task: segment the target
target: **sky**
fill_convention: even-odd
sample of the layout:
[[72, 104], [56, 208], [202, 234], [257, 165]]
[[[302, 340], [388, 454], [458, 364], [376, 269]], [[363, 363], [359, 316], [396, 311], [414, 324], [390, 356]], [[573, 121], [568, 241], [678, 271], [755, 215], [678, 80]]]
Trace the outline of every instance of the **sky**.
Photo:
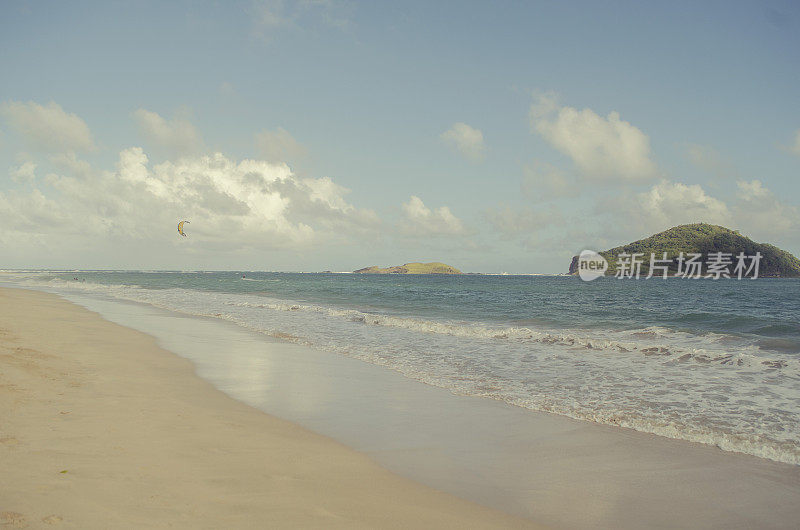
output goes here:
[[[711, 222], [800, 255], [800, 4], [793, 2], [370, 2], [323, 0], [228, 2], [1, 2], [0, 16], [0, 268], [342, 271], [416, 261], [442, 261], [469, 272], [566, 273], [572, 256], [584, 249], [605, 250], [684, 223]], [[180, 220], [189, 220], [184, 238], [175, 229]]]

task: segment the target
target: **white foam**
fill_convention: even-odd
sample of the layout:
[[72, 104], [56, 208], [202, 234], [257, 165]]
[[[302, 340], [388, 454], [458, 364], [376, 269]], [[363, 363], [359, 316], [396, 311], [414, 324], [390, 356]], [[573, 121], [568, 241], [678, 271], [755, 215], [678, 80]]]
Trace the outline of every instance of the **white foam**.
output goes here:
[[33, 279], [24, 275], [16, 279], [26, 285], [93, 294], [140, 302], [185, 313], [220, 318], [266, 334], [385, 366], [409, 377], [459, 393], [499, 399], [518, 406], [720, 447], [792, 464], [800, 464], [800, 360], [778, 352], [764, 352], [746, 338], [710, 333], [698, 335], [656, 326], [629, 330], [587, 329], [551, 329], [528, 326], [505, 326], [482, 322], [439, 321], [289, 301], [257, 295], [174, 289], [146, 289], [134, 286]]

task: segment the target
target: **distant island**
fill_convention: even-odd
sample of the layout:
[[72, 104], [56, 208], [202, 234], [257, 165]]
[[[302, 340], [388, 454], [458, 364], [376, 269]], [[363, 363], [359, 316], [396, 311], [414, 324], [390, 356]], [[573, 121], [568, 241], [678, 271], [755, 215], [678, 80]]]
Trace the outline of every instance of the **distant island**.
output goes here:
[[[609, 267], [605, 275], [614, 275], [616, 271], [617, 257], [622, 253], [640, 253], [644, 255], [641, 271], [645, 275], [649, 269], [649, 260], [652, 252], [659, 260], [665, 251], [672, 264], [669, 268], [671, 273], [677, 272], [678, 268], [677, 258], [682, 251], [686, 255], [690, 253], [701, 253], [705, 261], [710, 253], [731, 253], [734, 257], [741, 252], [750, 257], [760, 251], [762, 257], [759, 266], [759, 277], [800, 277], [800, 260], [790, 253], [767, 243], [757, 243], [733, 230], [720, 226], [702, 223], [677, 226], [638, 241], [610, 249], [600, 253], [608, 262]], [[569, 269], [569, 274], [577, 274], [578, 256], [573, 256]]]
[[398, 266], [393, 266], [385, 268], [381, 268], [377, 266], [372, 266], [352, 271], [357, 274], [445, 274], [458, 275], [463, 274], [461, 271], [447, 264], [436, 262], [425, 263], [413, 262]]

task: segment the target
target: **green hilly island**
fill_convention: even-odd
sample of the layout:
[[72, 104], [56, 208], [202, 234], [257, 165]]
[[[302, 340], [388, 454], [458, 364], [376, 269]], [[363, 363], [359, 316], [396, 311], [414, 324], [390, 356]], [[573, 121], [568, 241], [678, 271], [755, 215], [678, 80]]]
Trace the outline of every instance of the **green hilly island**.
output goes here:
[[[617, 256], [623, 253], [631, 254], [642, 253], [645, 258], [642, 264], [642, 273], [646, 274], [649, 268], [649, 260], [652, 252], [659, 260], [666, 251], [667, 258], [673, 260], [669, 271], [678, 271], [678, 254], [700, 253], [705, 261], [709, 254], [720, 252], [736, 255], [743, 251], [748, 257], [760, 252], [762, 256], [759, 269], [759, 277], [800, 277], [800, 260], [788, 252], [769, 244], [755, 242], [736, 231], [720, 226], [702, 223], [677, 226], [644, 239], [610, 249], [599, 253], [608, 261], [609, 267], [605, 275], [614, 275], [616, 271]], [[574, 256], [569, 269], [570, 274], [577, 273], [578, 256]]]
[[354, 273], [363, 274], [462, 274], [461, 271], [449, 265], [438, 262], [423, 263], [415, 262], [397, 266], [393, 266], [385, 268], [374, 266], [364, 268], [353, 271]]

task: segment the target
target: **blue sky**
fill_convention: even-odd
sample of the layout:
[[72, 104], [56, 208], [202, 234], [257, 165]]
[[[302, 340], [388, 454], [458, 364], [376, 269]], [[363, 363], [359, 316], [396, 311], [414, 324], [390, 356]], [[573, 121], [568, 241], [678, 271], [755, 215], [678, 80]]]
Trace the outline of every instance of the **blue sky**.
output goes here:
[[[548, 2], [319, 2], [79, 2], [73, 3], [5, 2], [0, 13], [0, 175], [0, 243], [5, 248], [2, 267], [72, 267], [306, 270], [349, 270], [366, 265], [437, 259], [474, 272], [562, 272], [582, 248], [605, 249], [685, 222], [717, 222], [800, 254], [798, 202], [800, 155], [800, 8], [793, 2], [552, 3]], [[173, 225], [190, 218], [189, 238], [180, 238]]]

